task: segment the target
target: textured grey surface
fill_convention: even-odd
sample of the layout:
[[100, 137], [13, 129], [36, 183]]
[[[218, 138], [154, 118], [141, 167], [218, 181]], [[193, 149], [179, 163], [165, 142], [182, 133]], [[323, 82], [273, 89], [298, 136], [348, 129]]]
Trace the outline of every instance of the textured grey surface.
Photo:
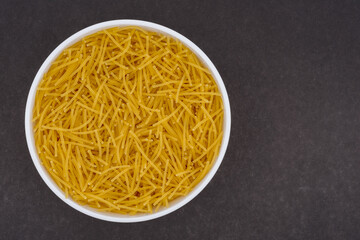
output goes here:
[[[323, 2], [283, 1], [270, 4], [251, 1], [73, 1], [18, 1], [2, 0], [0, 5], [0, 90], [0, 239], [231, 239], [360, 239], [360, 54], [360, 5], [354, 1]], [[180, 210], [159, 219], [148, 222], [132, 224], [120, 224], [105, 222], [88, 217], [67, 206], [49, 190], [36, 171], [29, 156], [25, 140], [23, 119], [27, 94], [36, 72], [49, 53], [61, 42], [80, 29], [101, 21], [126, 18], [148, 20], [170, 27], [189, 38], [207, 53], [217, 67], [228, 89], [233, 115], [233, 125], [229, 147], [225, 159], [214, 179], [199, 196]]]

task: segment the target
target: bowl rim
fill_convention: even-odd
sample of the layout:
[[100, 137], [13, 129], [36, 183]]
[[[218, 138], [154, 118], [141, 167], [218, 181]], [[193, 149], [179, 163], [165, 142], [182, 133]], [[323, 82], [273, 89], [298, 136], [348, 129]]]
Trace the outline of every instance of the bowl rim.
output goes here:
[[[120, 222], [124, 223], [139, 222], [155, 219], [166, 215], [182, 207], [193, 199], [206, 187], [217, 171], [224, 157], [228, 144], [230, 136], [231, 120], [230, 104], [227, 92], [221, 76], [214, 65], [204, 52], [191, 41], [179, 33], [171, 29], [155, 23], [146, 21], [129, 19], [121, 19], [102, 22], [92, 25], [81, 30], [72, 35], [55, 48], [42, 64], [33, 81], [27, 99], [25, 113], [25, 131], [26, 139], [29, 151], [34, 164], [40, 176], [46, 184], [52, 191], [56, 195], [67, 204], [80, 212], [92, 217], [102, 220], [113, 222]], [[221, 93], [224, 107], [223, 137], [218, 157], [209, 171], [199, 183], [194, 188], [194, 189], [185, 196], [177, 199], [168, 207], [153, 213], [147, 214], [125, 215], [100, 212], [90, 207], [80, 205], [70, 198], [66, 198], [64, 194], [52, 179], [45, 168], [42, 165], [37, 153], [35, 145], [32, 122], [32, 113], [34, 105], [36, 90], [40, 81], [52, 63], [62, 51], [82, 38], [86, 36], [101, 30], [114, 27], [124, 27], [126, 26], [136, 26], [156, 32], [171, 36], [173, 38], [177, 39], [191, 49], [211, 72], [216, 82]]]

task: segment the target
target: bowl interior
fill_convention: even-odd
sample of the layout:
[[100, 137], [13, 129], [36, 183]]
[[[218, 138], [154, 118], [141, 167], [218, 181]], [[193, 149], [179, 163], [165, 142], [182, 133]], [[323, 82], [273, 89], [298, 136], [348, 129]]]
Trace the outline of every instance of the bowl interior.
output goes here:
[[[229, 100], [224, 84], [218, 72], [213, 64], [210, 60], [198, 47], [185, 37], [170, 29], [154, 23], [136, 20], [115, 20], [97, 24], [84, 29], [76, 33], [67, 39], [54, 50], [44, 62], [36, 75], [31, 87], [27, 100], [25, 116], [25, 129], [28, 146], [34, 164], [42, 178], [51, 190], [61, 199], [69, 205], [81, 212], [90, 216], [107, 221], [120, 222], [137, 222], [144, 221], [160, 217], [174, 211], [187, 203], [195, 197], [209, 182], [217, 170], [223, 158], [229, 141], [231, 118]], [[36, 89], [43, 76], [47, 71], [53, 62], [63, 50], [82, 39], [83, 37], [104, 29], [115, 27], [124, 27], [126, 26], [138, 26], [150, 31], [157, 32], [179, 40], [195, 53], [199, 59], [211, 72], [216, 82], [221, 93], [224, 107], [223, 138], [218, 157], [211, 169], [207, 174], [195, 187], [188, 195], [176, 199], [169, 202], [169, 208], [161, 207], [157, 212], [149, 214], [124, 215], [115, 213], [105, 212], [101, 212], [87, 206], [81, 206], [70, 198], [66, 198], [63, 192], [52, 179], [45, 168], [41, 163], [36, 150], [33, 131], [32, 118], [32, 112], [35, 100]]]

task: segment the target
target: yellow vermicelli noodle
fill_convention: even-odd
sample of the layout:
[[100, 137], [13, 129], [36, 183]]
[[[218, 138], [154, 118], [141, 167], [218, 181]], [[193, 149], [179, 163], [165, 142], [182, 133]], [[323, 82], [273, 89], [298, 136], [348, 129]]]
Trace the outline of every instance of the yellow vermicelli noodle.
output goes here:
[[61, 53], [44, 76], [37, 89], [33, 114], [34, 133], [37, 150], [42, 163], [58, 186], [63, 190], [66, 196], [83, 205], [87, 205], [99, 210], [127, 214], [155, 212], [160, 206], [167, 206], [171, 200], [189, 193], [207, 173], [217, 158], [223, 135], [223, 105], [221, 95], [211, 74], [191, 51], [180, 42], [170, 37], [135, 27], [126, 27], [103, 30], [84, 38]]

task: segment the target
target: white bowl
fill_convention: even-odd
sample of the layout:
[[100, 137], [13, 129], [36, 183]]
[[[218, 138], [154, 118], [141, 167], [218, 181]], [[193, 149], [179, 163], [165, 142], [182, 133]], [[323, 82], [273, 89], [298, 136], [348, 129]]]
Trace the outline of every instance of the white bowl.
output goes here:
[[[139, 222], [154, 219], [170, 213], [180, 208], [190, 201], [201, 192], [210, 181], [218, 169], [222, 161], [229, 141], [231, 120], [230, 106], [227, 92], [221, 77], [214, 65], [201, 49], [188, 39], [180, 34], [168, 28], [154, 23], [137, 20], [114, 20], [93, 25], [82, 30], [74, 34], [63, 42], [49, 55], [40, 68], [35, 77], [28, 96], [25, 113], [25, 129], [27, 142], [31, 157], [37, 170], [42, 178], [51, 190], [63, 201], [75, 209], [85, 214], [101, 220], [116, 222]], [[32, 116], [32, 112], [34, 105], [36, 91], [37, 87], [43, 76], [60, 53], [68, 47], [77, 42], [86, 36], [101, 30], [114, 27], [124, 27], [127, 26], [138, 26], [148, 30], [170, 36], [179, 40], [194, 52], [203, 63], [211, 72], [218, 86], [221, 93], [224, 106], [224, 121], [223, 126], [224, 132], [221, 146], [218, 157], [211, 169], [203, 179], [195, 187], [188, 195], [176, 199], [170, 202], [168, 208], [160, 208], [158, 212], [147, 214], [125, 215], [114, 213], [100, 212], [93, 208], [80, 205], [70, 198], [66, 198], [64, 192], [57, 186], [41, 163], [36, 150], [33, 131]]]

